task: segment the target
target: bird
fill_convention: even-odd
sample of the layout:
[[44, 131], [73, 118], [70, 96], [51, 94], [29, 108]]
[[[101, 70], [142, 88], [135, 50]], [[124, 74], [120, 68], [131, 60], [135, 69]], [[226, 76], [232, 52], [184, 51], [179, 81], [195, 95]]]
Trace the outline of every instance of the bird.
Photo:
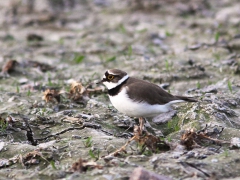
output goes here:
[[176, 103], [185, 102], [197, 102], [197, 100], [193, 98], [184, 96], [173, 95], [164, 90], [159, 86], [153, 83], [132, 77], [129, 76], [126, 72], [119, 69], [110, 69], [105, 72], [102, 79], [99, 83], [101, 83], [105, 85], [108, 91], [108, 95], [110, 100], [112, 104], [118, 111], [123, 113], [131, 117], [135, 117], [139, 118], [139, 123], [140, 133], [142, 133], [144, 126], [144, 118], [148, 118], [158, 116], [159, 114], [168, 112], [172, 110], [171, 105]]

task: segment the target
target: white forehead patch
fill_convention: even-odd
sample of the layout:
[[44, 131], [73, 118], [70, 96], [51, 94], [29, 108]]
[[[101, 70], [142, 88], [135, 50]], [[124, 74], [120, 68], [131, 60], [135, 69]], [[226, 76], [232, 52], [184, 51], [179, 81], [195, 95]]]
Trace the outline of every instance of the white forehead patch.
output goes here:
[[[116, 83], [112, 82], [104, 81], [103, 83], [107, 88], [109, 90], [114, 88], [121, 84], [130, 77], [127, 75], [126, 75]], [[104, 77], [106, 77], [105, 74]]]
[[116, 75], [115, 73], [110, 70], [107, 71], [109, 74]]

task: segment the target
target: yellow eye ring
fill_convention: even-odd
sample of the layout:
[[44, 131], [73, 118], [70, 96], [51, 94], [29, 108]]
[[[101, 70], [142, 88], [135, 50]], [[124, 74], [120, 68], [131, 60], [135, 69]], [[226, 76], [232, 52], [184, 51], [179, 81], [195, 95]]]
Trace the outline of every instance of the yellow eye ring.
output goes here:
[[108, 77], [108, 80], [112, 80], [114, 77], [114, 75], [108, 75], [107, 79]]

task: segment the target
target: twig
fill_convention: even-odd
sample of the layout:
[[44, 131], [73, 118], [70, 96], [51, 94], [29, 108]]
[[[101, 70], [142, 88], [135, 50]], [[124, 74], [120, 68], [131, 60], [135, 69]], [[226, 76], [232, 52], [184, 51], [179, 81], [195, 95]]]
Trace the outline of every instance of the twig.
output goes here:
[[35, 140], [40, 141], [45, 140], [49, 138], [54, 137], [69, 131], [74, 130], [81, 130], [85, 128], [85, 126], [80, 126], [82, 127], [71, 127], [63, 130], [55, 134], [52, 134], [47, 136], [43, 138], [38, 138]]
[[185, 162], [181, 162], [179, 163], [183, 166], [187, 166], [186, 165], [191, 167], [199, 171], [205, 175], [206, 177], [210, 177], [210, 175], [202, 170], [194, 164], [193, 163]]

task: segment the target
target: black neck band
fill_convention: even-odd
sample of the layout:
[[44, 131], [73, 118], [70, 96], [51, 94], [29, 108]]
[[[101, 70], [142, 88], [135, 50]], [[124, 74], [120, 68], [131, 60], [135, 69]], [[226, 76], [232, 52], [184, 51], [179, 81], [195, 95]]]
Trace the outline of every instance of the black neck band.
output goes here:
[[126, 84], [126, 83], [128, 79], [127, 79], [119, 85], [114, 88], [113, 88], [109, 90], [108, 89], [108, 93], [110, 96], [114, 96], [117, 95], [120, 91], [124, 84]]

